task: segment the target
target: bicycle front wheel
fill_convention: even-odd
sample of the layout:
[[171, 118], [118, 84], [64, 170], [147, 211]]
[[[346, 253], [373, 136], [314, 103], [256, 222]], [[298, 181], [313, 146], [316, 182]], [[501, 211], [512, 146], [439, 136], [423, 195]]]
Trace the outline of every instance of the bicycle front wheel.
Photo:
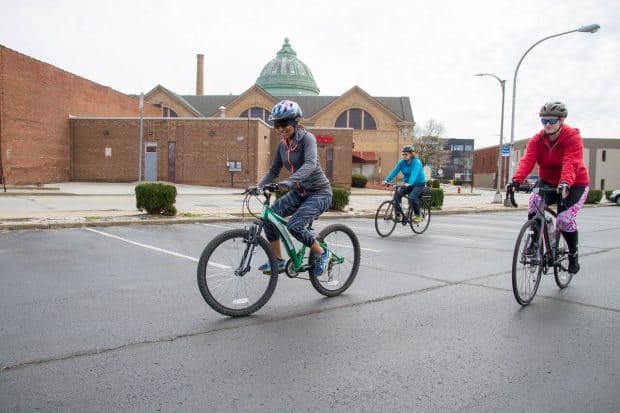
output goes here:
[[359, 269], [361, 252], [358, 238], [353, 231], [348, 226], [341, 224], [334, 224], [326, 227], [319, 233], [318, 238], [332, 253], [332, 257], [327, 269], [321, 276], [315, 276], [310, 272], [310, 280], [314, 288], [321, 294], [328, 296], [336, 296], [348, 289], [353, 282]]
[[568, 248], [567, 243], [563, 235], [560, 234], [557, 243], [557, 251], [554, 264], [554, 276], [557, 286], [561, 289], [566, 288], [570, 283], [572, 279], [573, 275], [568, 272], [568, 255], [569, 251]]
[[382, 237], [386, 237], [390, 235], [394, 230], [396, 225], [396, 215], [394, 205], [392, 201], [384, 201], [379, 207], [376, 212], [375, 219], [375, 227], [378, 234]]
[[512, 284], [514, 296], [516, 300], [520, 305], [525, 306], [531, 302], [535, 295], [539, 286], [543, 269], [543, 251], [544, 253], [543, 239], [538, 222], [534, 220], [529, 220], [522, 226], [517, 239], [514, 251], [512, 267]]
[[[205, 248], [200, 257], [197, 272], [197, 277], [199, 289], [204, 299], [213, 309], [222, 314], [233, 317], [246, 316], [256, 311], [266, 304], [274, 292], [277, 283], [278, 271], [277, 260], [268, 242], [260, 236], [255, 246], [249, 242], [250, 231], [245, 229], [235, 229], [223, 233], [214, 238]], [[257, 268], [264, 263], [269, 263], [270, 267], [277, 270], [270, 272], [269, 268], [265, 273]]]
[[430, 224], [431, 216], [430, 202], [420, 201], [420, 222], [418, 223], [414, 222], [412, 218], [415, 216], [411, 211], [409, 222], [411, 228], [413, 232], [417, 234], [421, 234], [425, 232]]

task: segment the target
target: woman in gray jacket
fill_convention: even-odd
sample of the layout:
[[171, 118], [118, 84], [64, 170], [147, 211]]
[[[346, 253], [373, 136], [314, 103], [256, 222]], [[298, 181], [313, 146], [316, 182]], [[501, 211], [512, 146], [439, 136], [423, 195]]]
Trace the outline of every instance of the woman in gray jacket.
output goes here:
[[[278, 146], [269, 171], [257, 184], [259, 188], [266, 184], [271, 183], [277, 178], [283, 166], [290, 172], [290, 176], [277, 184], [289, 190], [287, 194], [275, 201], [272, 207], [273, 211], [283, 217], [292, 216], [288, 221], [287, 227], [292, 236], [311, 249], [315, 263], [313, 274], [318, 276], [324, 273], [330, 260], [330, 253], [322, 248], [314, 236], [307, 229], [308, 223], [330, 208], [332, 201], [332, 192], [330, 183], [320, 165], [317, 147], [316, 138], [298, 123], [302, 116], [302, 111], [297, 103], [289, 100], [283, 100], [273, 107], [269, 120], [274, 121], [274, 126], [282, 138]], [[286, 262], [282, 257], [280, 242], [277, 233], [270, 223], [265, 224], [265, 233], [278, 259], [279, 270], [283, 270]], [[270, 265], [266, 262], [258, 269], [267, 271]]]

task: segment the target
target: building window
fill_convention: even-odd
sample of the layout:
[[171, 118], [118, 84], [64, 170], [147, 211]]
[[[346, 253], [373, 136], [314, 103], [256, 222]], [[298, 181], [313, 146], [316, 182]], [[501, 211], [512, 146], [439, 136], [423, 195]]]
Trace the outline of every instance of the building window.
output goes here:
[[606, 162], [606, 150], [602, 150], [602, 162]]
[[465, 151], [469, 152], [473, 151], [473, 145], [466, 144], [464, 147], [465, 149]]
[[601, 187], [601, 191], [604, 191], [605, 189], [605, 179], [601, 179], [601, 183], [600, 181]]
[[376, 130], [376, 123], [371, 115], [367, 112], [361, 109], [353, 108], [345, 111], [340, 114], [335, 123], [335, 127], [344, 128], [363, 129], [372, 130]]
[[456, 152], [462, 152], [464, 149], [463, 145], [458, 144], [455, 144], [451, 145], [451, 151]]
[[163, 108], [162, 106], [162, 116], [165, 117], [178, 117], [177, 113], [172, 109], [164, 106]]
[[267, 123], [271, 125], [274, 123], [268, 120], [271, 113], [270, 110], [265, 109], [260, 107], [253, 107], [247, 110], [246, 110], [238, 116], [243, 118], [248, 117], [248, 113], [250, 113], [250, 118], [258, 118], [263, 120]]

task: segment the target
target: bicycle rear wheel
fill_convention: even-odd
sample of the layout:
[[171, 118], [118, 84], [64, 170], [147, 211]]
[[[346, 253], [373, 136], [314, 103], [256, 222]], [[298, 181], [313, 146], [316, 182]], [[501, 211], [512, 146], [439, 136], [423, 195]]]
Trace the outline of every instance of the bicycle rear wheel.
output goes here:
[[271, 268], [278, 269], [277, 260], [269, 244], [262, 236], [252, 250], [253, 245], [248, 242], [250, 231], [245, 229], [235, 229], [223, 233], [214, 238], [205, 248], [200, 257], [197, 272], [198, 285], [203, 298], [213, 309], [222, 314], [234, 317], [250, 315], [265, 305], [272, 295], [276, 287], [278, 275], [277, 270], [266, 274], [257, 268], [263, 263], [268, 262]]
[[384, 201], [379, 207], [376, 212], [375, 219], [375, 227], [378, 234], [382, 237], [386, 237], [390, 235], [394, 230], [396, 225], [396, 215], [394, 206], [393, 201]]
[[[538, 222], [534, 220], [528, 220], [522, 227], [519, 233], [514, 250], [512, 268], [512, 284], [514, 296], [516, 300], [520, 305], [525, 306], [531, 302], [535, 295], [539, 286], [543, 269], [543, 251], [544, 253], [543, 239]], [[532, 243], [534, 248], [528, 248]]]
[[560, 234], [557, 243], [557, 253], [555, 258], [554, 267], [554, 276], [557, 286], [561, 289], [566, 288], [570, 283], [572, 279], [573, 275], [568, 272], [568, 252], [569, 252], [567, 243], [563, 235]]
[[348, 226], [341, 224], [334, 224], [326, 227], [319, 233], [318, 238], [332, 253], [332, 258], [327, 269], [322, 275], [317, 277], [310, 272], [310, 280], [314, 288], [321, 294], [328, 296], [335, 296], [340, 294], [349, 288], [356, 276], [359, 268], [361, 252], [358, 238], [353, 231]]
[[413, 232], [417, 234], [421, 234], [425, 232], [430, 224], [431, 216], [430, 202], [420, 199], [419, 203], [420, 207], [420, 216], [421, 220], [419, 223], [415, 223], [412, 218], [414, 217], [413, 213], [410, 214], [409, 219], [409, 223], [411, 228]]

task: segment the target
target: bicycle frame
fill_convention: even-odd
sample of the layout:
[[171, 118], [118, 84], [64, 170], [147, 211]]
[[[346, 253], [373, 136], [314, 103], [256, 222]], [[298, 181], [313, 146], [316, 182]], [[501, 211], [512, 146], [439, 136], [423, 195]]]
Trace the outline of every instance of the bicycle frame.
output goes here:
[[[270, 203], [270, 193], [266, 193], [261, 213], [257, 221], [253, 226], [254, 230], [250, 232], [254, 236], [259, 237], [263, 229], [266, 222], [271, 223], [278, 233], [282, 242], [284, 243], [285, 249], [292, 262], [294, 271], [299, 272], [307, 271], [313, 266], [309, 263], [304, 264], [304, 258], [308, 247], [303, 243], [298, 251], [297, 251], [293, 240], [287, 228], [287, 221], [271, 209]], [[336, 264], [340, 264], [344, 262], [344, 258], [337, 255], [326, 245], [319, 241], [322, 248], [332, 252], [332, 261]], [[256, 244], [256, 239], [250, 239], [252, 246], [251, 254]], [[243, 263], [246, 257], [244, 256]]]
[[[549, 234], [549, 230], [547, 220], [547, 212], [556, 217], [552, 210], [547, 205], [544, 193], [546, 191], [540, 191], [541, 188], [534, 188], [533, 192], [539, 193], [540, 198], [536, 206], [536, 215], [532, 218], [539, 223], [543, 237], [547, 260], [546, 261], [547, 267], [552, 266], [561, 265], [561, 261], [564, 261], [567, 257], [558, 258], [557, 253], [557, 248], [559, 243], [559, 239], [561, 235], [557, 223], [554, 227], [553, 234]], [[544, 272], [547, 273], [548, 268], [545, 268]]]

